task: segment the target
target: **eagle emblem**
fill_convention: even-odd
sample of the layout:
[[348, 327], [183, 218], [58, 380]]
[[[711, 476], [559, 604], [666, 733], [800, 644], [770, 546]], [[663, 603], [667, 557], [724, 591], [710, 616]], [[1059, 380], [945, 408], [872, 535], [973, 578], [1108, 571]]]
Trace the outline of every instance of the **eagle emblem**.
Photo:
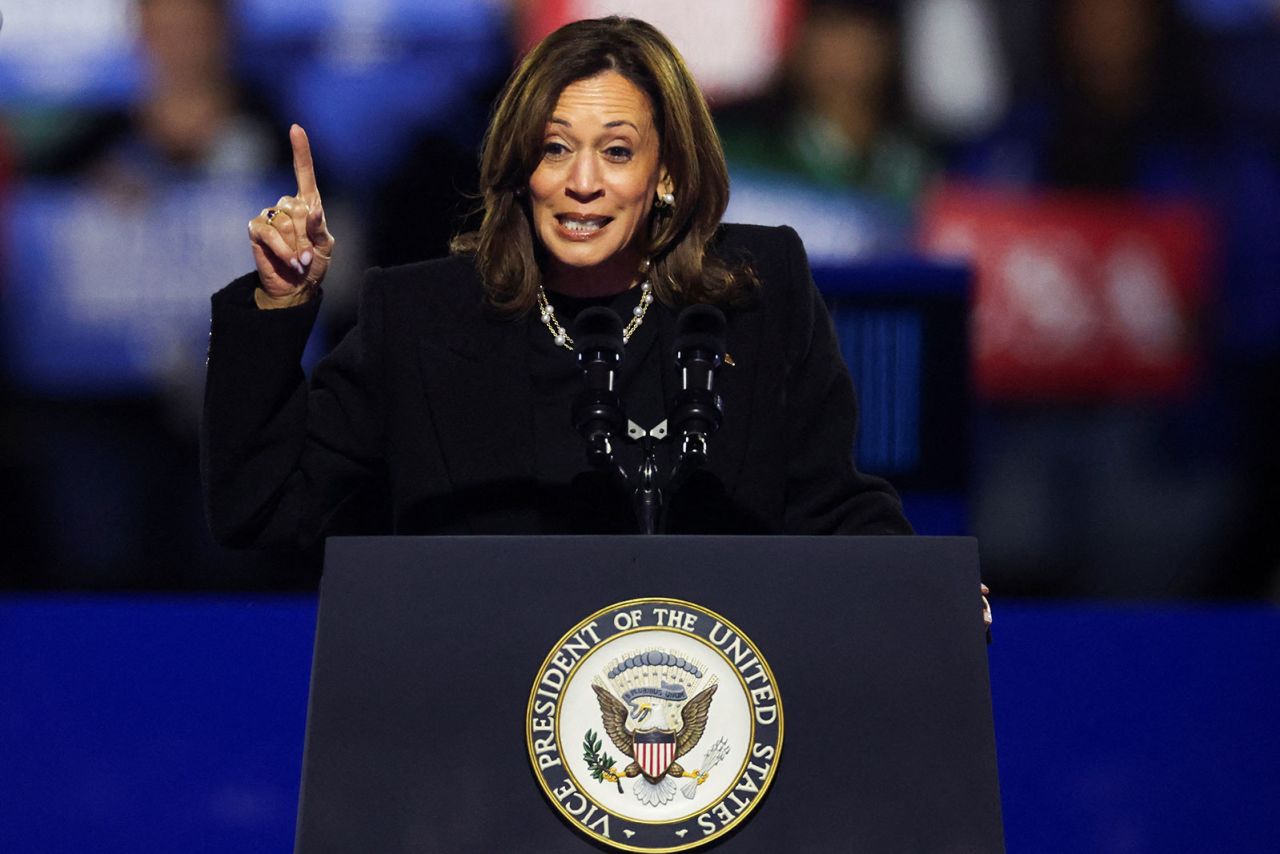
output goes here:
[[596, 779], [620, 785], [623, 778], [634, 779], [632, 790], [637, 799], [649, 806], [661, 806], [674, 799], [678, 788], [673, 778], [691, 777], [683, 793], [692, 799], [698, 785], [705, 781], [711, 765], [720, 760], [728, 749], [721, 739], [707, 754], [703, 770], [688, 771], [677, 761], [696, 747], [706, 731], [709, 711], [719, 684], [714, 676], [707, 677], [705, 666], [668, 650], [647, 649], [625, 658], [613, 659], [592, 684], [599, 706], [603, 728], [617, 749], [632, 761], [620, 772], [609, 757], [600, 755], [600, 740], [589, 730], [584, 745], [585, 758]]
[[774, 676], [759, 649], [730, 620], [695, 603], [663, 596], [619, 601], [588, 616], [564, 634], [543, 661], [532, 686], [526, 710], [526, 744], [537, 781], [558, 815], [598, 844], [635, 852], [685, 852], [728, 834], [760, 804], [771, 783], [781, 749], [783, 729], [782, 709]]

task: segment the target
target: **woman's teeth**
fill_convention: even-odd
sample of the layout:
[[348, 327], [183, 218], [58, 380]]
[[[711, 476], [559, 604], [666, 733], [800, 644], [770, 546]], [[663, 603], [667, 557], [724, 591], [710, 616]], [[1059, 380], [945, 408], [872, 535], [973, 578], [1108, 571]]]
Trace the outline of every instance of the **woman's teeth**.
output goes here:
[[597, 231], [609, 221], [603, 218], [599, 219], [578, 220], [577, 219], [560, 219], [561, 224], [566, 230], [577, 233], [589, 233]]

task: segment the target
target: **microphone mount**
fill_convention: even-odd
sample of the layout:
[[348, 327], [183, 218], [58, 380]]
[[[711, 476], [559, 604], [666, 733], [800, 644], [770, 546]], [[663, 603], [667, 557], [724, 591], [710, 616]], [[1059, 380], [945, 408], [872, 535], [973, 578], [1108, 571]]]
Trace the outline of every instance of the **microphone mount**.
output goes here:
[[[649, 430], [625, 418], [623, 405], [615, 387], [617, 368], [623, 356], [622, 320], [605, 306], [586, 309], [575, 319], [573, 336], [585, 386], [575, 402], [572, 415], [574, 426], [585, 442], [587, 461], [594, 468], [607, 472], [632, 495], [633, 508], [641, 533], [656, 534], [666, 526], [664, 492], [673, 495], [708, 458], [708, 439], [723, 423], [723, 402], [714, 387], [716, 374], [724, 359], [725, 318], [722, 312], [710, 304], [686, 307], [676, 320], [676, 361], [681, 373], [681, 390], [672, 401], [667, 418]], [[641, 462], [633, 477], [617, 460], [615, 442], [618, 438], [641, 447]], [[679, 439], [674, 465], [668, 476], [662, 479], [656, 455], [657, 445]]]

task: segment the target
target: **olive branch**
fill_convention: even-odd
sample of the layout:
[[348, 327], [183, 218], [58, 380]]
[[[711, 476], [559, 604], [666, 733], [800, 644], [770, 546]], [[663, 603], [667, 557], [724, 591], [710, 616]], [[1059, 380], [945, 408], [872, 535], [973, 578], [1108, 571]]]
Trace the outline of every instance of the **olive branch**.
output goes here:
[[619, 793], [623, 792], [621, 784], [615, 772], [612, 771], [616, 761], [606, 753], [601, 753], [603, 745], [602, 741], [592, 730], [588, 728], [583, 743], [583, 757], [593, 778], [599, 782], [604, 782], [607, 775], [617, 786]]

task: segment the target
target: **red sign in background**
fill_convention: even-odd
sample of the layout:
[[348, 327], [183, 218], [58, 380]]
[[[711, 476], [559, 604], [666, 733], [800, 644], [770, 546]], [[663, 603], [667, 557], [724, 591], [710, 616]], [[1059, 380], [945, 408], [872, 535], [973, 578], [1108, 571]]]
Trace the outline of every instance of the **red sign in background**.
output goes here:
[[1210, 290], [1215, 240], [1210, 219], [1202, 208], [1190, 202], [1154, 202], [1124, 197], [1081, 194], [1027, 194], [947, 186], [926, 202], [921, 222], [922, 249], [929, 255], [968, 259], [976, 269], [972, 324], [975, 390], [985, 399], [1083, 401], [1174, 398], [1192, 389], [1202, 355], [1198, 325]]

